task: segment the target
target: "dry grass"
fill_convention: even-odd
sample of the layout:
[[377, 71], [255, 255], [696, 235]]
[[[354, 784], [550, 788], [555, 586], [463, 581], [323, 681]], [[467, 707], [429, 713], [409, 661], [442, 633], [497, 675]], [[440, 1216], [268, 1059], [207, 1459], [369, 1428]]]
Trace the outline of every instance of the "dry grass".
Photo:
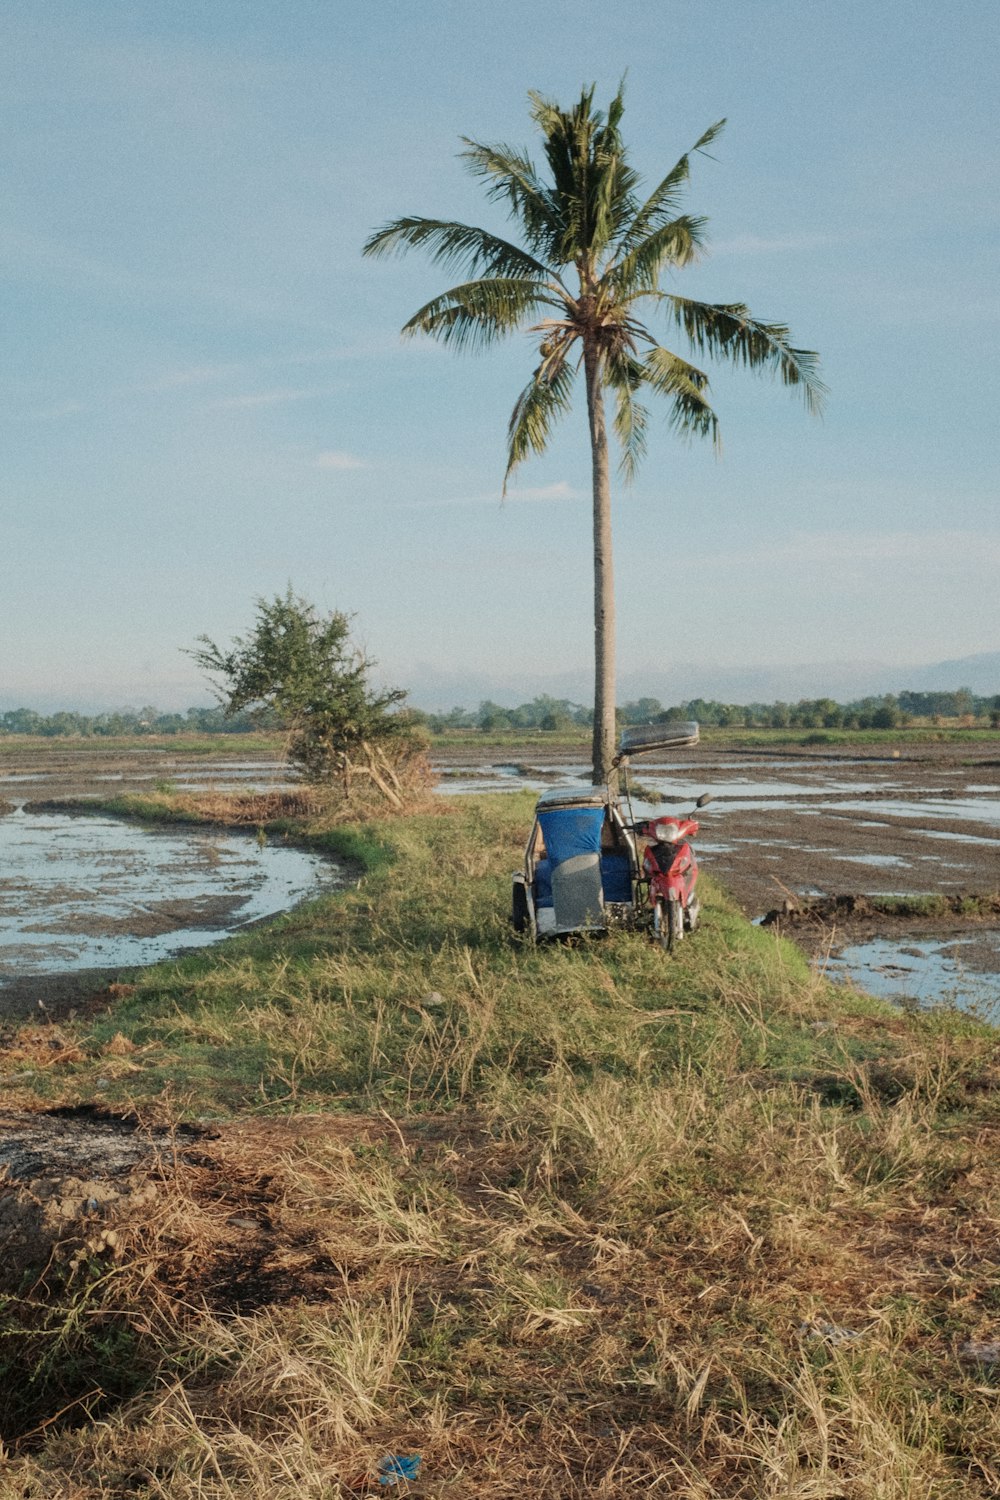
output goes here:
[[[441, 1116], [264, 1122], [179, 1146], [176, 1168], [161, 1177], [156, 1214], [121, 1220], [119, 1243], [82, 1319], [125, 1320], [149, 1372], [142, 1394], [22, 1458], [12, 1471], [36, 1487], [10, 1493], [190, 1497], [359, 1494], [385, 1451], [423, 1454], [423, 1495], [629, 1496], [640, 1485], [652, 1493], [689, 1496], [846, 1496], [858, 1500], [993, 1494], [999, 1445], [995, 1375], [957, 1359], [958, 1337], [996, 1327], [987, 1303], [996, 1268], [997, 1140], [975, 1162], [956, 1144], [950, 1177], [917, 1173], [901, 1187], [891, 1173], [872, 1178], [864, 1120], [839, 1107], [832, 1116], [793, 1090], [744, 1104], [701, 1087], [683, 1120], [671, 1092], [602, 1089], [596, 1102], [564, 1076], [532, 1118]], [[653, 1171], [639, 1141], [648, 1123], [666, 1156]], [[928, 1118], [904, 1107], [905, 1134], [928, 1131]], [[836, 1127], [844, 1149], [831, 1169], [828, 1138]], [[67, 1487], [45, 1490], [46, 1474]]]
[[[395, 1492], [501, 1500], [516, 1496], [896, 1500], [984, 1500], [1000, 1491], [998, 1369], [960, 1355], [968, 1339], [987, 1345], [1000, 1329], [1000, 1166], [996, 1035], [956, 1017], [909, 1017], [830, 990], [789, 949], [747, 926], [717, 897], [698, 938], [673, 962], [635, 937], [536, 952], [508, 948], [496, 910], [518, 815], [481, 806], [375, 835], [397, 860], [362, 887], [240, 950], [144, 982], [106, 1021], [67, 1031], [54, 1073], [67, 1092], [121, 1065], [119, 1085], [152, 1121], [229, 1099], [235, 1118], [192, 1137], [178, 1131], [150, 1211], [121, 1206], [102, 1223], [117, 1235], [69, 1273], [77, 1237], [40, 1292], [7, 1303], [7, 1389], [15, 1390], [39, 1348], [61, 1351], [7, 1438], [36, 1429], [10, 1457], [0, 1494], [46, 1500], [322, 1499], [378, 1492], [377, 1463], [386, 1453], [421, 1454], [419, 1481]], [[55, 1414], [108, 1377], [101, 1347], [127, 1357], [135, 1387]], [[165, 1100], [157, 1091], [166, 1068], [202, 1092]]]

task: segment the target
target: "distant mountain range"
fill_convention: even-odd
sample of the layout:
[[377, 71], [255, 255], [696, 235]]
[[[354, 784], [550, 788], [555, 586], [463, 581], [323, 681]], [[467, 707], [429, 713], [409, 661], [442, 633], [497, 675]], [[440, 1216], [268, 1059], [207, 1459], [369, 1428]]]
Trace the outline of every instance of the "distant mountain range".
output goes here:
[[[952, 691], [965, 686], [977, 695], [1000, 694], [1000, 651], [929, 664], [904, 667], [868, 662], [798, 664], [789, 666], [757, 665], [726, 667], [680, 663], [661, 669], [619, 672], [618, 699], [620, 703], [655, 696], [666, 706], [699, 697], [732, 703], [788, 701], [827, 696], [841, 703], [901, 691]], [[407, 684], [411, 703], [429, 712], [445, 712], [455, 706], [474, 708], [485, 698], [509, 708], [544, 694], [589, 705], [593, 695], [592, 674], [586, 670], [548, 674], [445, 673], [425, 666], [410, 673]]]
[[[841, 703], [901, 691], [952, 691], [964, 686], [982, 697], [1000, 693], [1000, 651], [905, 667], [869, 662], [832, 662], [778, 666], [768, 664], [725, 667], [682, 663], [619, 673], [618, 696], [620, 704], [651, 696], [668, 706], [698, 697], [732, 703], [788, 701], [828, 696]], [[446, 712], [456, 706], [473, 710], [485, 698], [511, 708], [543, 694], [589, 706], [593, 695], [592, 672], [587, 668], [561, 673], [450, 673], [419, 664], [400, 679], [413, 705], [429, 712]], [[148, 681], [105, 692], [90, 684], [84, 692], [60, 694], [51, 690], [28, 693], [0, 689], [0, 712], [25, 707], [47, 714], [63, 710], [94, 714], [152, 703], [163, 713], [208, 703], [201, 683]]]

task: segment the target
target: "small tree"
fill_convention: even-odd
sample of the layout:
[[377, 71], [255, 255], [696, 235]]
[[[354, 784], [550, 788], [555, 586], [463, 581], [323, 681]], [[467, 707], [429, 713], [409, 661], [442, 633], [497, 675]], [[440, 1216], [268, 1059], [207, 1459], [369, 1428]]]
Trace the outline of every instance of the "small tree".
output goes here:
[[353, 779], [360, 776], [373, 783], [392, 805], [401, 806], [401, 786], [394, 764], [417, 748], [413, 724], [408, 715], [390, 711], [406, 699], [404, 690], [375, 691], [367, 680], [373, 663], [350, 641], [350, 617], [338, 610], [325, 616], [289, 588], [284, 596], [257, 600], [254, 628], [246, 637], [235, 637], [229, 649], [223, 649], [206, 636], [199, 637], [199, 648], [189, 653], [209, 677], [226, 717], [249, 711], [260, 723], [282, 728], [287, 734], [286, 759], [305, 780], [314, 783], [342, 782], [345, 797], [351, 797]]

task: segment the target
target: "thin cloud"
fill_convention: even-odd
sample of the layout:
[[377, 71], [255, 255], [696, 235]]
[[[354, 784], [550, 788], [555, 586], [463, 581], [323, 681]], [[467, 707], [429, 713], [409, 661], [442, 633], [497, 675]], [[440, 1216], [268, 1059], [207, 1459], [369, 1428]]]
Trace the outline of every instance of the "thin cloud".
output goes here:
[[142, 386], [141, 390], [146, 393], [155, 394], [195, 387], [233, 378], [245, 373], [249, 367], [245, 364], [233, 362], [223, 364], [187, 367], [168, 371]]
[[495, 492], [490, 492], [473, 495], [442, 497], [429, 500], [403, 502], [397, 509], [418, 509], [499, 506], [506, 503], [549, 503], [578, 500], [583, 495], [566, 481], [558, 481], [546, 486], [530, 488], [508, 489], [505, 496]]
[[546, 486], [508, 489], [505, 497], [508, 501], [543, 502], [574, 500], [581, 498], [581, 493], [565, 481], [558, 481]]
[[87, 406], [81, 401], [73, 399], [68, 400], [45, 407], [36, 408], [26, 412], [16, 418], [21, 421], [40, 422], [55, 421], [87, 411]]
[[210, 404], [214, 409], [233, 410], [266, 406], [326, 397], [333, 393], [329, 388], [291, 389], [284, 388], [221, 399]]
[[831, 236], [823, 233], [810, 233], [771, 238], [747, 234], [712, 243], [711, 248], [712, 256], [723, 256], [739, 254], [769, 254], [793, 252], [818, 248], [832, 243]]
[[938, 574], [973, 568], [995, 571], [1000, 567], [1000, 535], [959, 529], [926, 531], [905, 531], [862, 534], [855, 532], [797, 532], [783, 538], [761, 542], [735, 551], [723, 550], [711, 554], [711, 568], [730, 567], [743, 571], [749, 565], [795, 572], [815, 570], [844, 577], [868, 572], [874, 567], [883, 572], [925, 570]]
[[368, 358], [381, 358], [398, 350], [401, 345], [405, 350], [410, 346], [396, 336], [384, 334], [353, 343], [267, 356], [251, 360], [168, 369], [142, 387], [143, 391], [155, 393], [227, 380], [251, 380], [268, 372], [307, 367]]
[[350, 471], [362, 469], [368, 467], [365, 461], [350, 453], [342, 450], [330, 450], [319, 453], [314, 462], [314, 466], [318, 468], [335, 471]]

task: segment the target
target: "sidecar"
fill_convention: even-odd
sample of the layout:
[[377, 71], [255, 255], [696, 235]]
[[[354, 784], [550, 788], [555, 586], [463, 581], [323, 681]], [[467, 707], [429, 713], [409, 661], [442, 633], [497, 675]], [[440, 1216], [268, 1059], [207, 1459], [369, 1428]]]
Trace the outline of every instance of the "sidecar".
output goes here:
[[606, 931], [611, 926], [628, 924], [635, 916], [635, 886], [639, 873], [635, 837], [626, 825], [618, 799], [597, 788], [594, 792], [558, 788], [545, 792], [538, 800], [534, 822], [525, 851], [524, 868], [514, 874], [512, 892], [512, 923], [516, 931], [534, 939], [578, 933]]
[[[636, 925], [645, 918], [642, 856], [632, 824], [618, 795], [609, 789], [552, 788], [538, 797], [534, 822], [526, 845], [523, 867], [513, 875], [511, 921], [516, 932], [534, 940]], [[624, 732], [616, 764], [635, 754], [695, 744], [698, 738], [698, 724], [673, 722]]]

